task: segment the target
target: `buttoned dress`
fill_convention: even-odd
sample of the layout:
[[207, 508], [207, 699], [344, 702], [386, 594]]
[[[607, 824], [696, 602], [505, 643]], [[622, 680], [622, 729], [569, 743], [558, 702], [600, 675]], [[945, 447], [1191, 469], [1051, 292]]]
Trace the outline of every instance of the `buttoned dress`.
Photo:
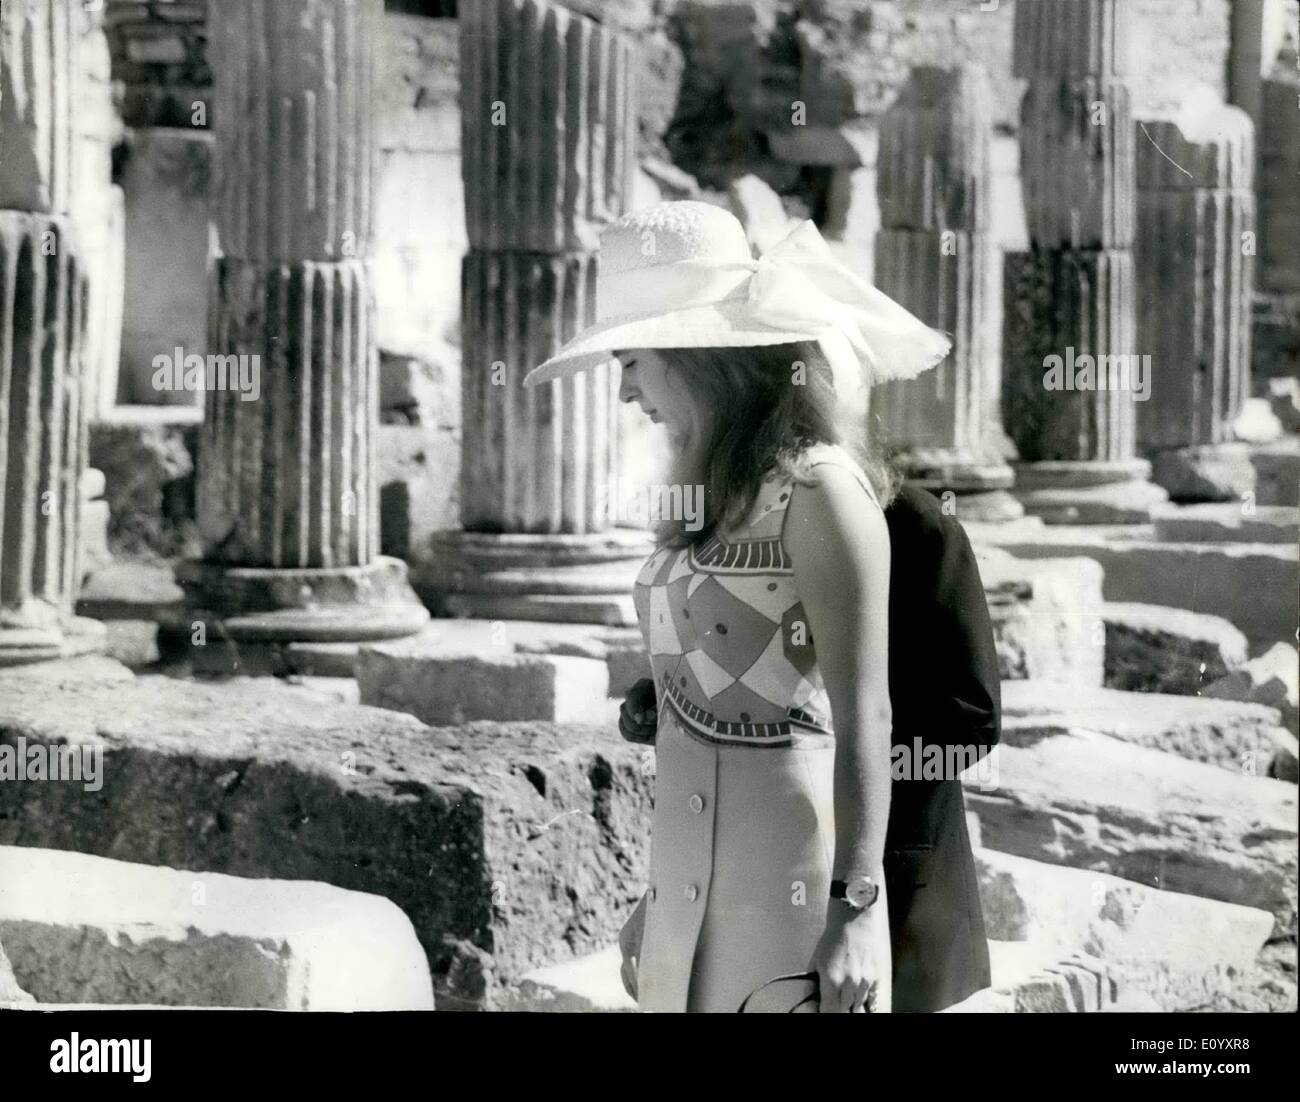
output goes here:
[[[637, 975], [638, 999], [642, 1011], [735, 1011], [748, 993], [778, 975], [806, 970], [825, 925], [834, 844], [833, 791], [834, 742], [829, 703], [782, 533], [794, 483], [769, 473], [746, 520], [725, 534], [716, 534], [698, 548], [661, 548], [644, 563], [634, 586], [634, 601], [651, 662], [658, 700], [651, 865]], [[810, 468], [829, 463], [852, 471], [873, 507], [881, 507], [869, 481], [846, 451], [821, 443], [805, 452]]]

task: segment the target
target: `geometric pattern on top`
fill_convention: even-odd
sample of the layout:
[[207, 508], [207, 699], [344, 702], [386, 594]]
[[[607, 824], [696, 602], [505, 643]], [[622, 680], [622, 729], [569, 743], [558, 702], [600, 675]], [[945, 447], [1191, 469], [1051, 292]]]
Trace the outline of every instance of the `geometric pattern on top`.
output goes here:
[[[792, 567], [780, 537], [793, 483], [770, 474], [763, 482], [748, 518], [725, 536], [714, 535], [699, 548], [662, 548], [649, 557], [638, 574], [632, 595], [660, 697], [671, 705], [688, 733], [707, 742], [760, 747], [789, 746], [798, 734], [827, 737], [832, 734], [829, 702], [816, 661], [814, 644], [795, 585]], [[850, 457], [831, 445], [810, 448], [810, 462], [849, 466], [875, 501], [874, 493]]]

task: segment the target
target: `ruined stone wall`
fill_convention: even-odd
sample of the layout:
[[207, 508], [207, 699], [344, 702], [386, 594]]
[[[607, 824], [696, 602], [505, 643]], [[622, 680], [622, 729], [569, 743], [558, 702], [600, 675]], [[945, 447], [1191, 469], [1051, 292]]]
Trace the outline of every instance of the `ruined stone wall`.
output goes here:
[[206, 101], [213, 79], [206, 57], [208, 0], [108, 0], [106, 22], [115, 80], [121, 83], [123, 117], [128, 126], [198, 126], [193, 120], [193, 101]]

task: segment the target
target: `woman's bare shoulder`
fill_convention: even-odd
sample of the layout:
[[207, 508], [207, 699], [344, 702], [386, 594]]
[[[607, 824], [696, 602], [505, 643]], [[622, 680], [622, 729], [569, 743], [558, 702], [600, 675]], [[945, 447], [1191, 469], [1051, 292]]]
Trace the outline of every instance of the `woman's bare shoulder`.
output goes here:
[[793, 486], [782, 535], [787, 550], [797, 564], [801, 561], [817, 563], [828, 569], [839, 569], [855, 574], [889, 552], [888, 528], [882, 511], [852, 471], [837, 465], [818, 465], [816, 482]]

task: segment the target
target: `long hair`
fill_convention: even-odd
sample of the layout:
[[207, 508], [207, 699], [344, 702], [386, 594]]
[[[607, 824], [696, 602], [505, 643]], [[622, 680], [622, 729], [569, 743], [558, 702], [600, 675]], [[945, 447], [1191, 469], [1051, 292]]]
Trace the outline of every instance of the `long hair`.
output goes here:
[[675, 458], [671, 479], [674, 484], [703, 486], [703, 526], [689, 531], [680, 518], [667, 518], [655, 529], [660, 546], [700, 545], [720, 528], [725, 530], [742, 522], [752, 508], [762, 480], [770, 471], [806, 486], [814, 482], [802, 451], [818, 442], [841, 445], [855, 459], [886, 506], [896, 495], [900, 481], [882, 446], [863, 424], [851, 425], [833, 387], [830, 365], [820, 345], [814, 341], [750, 347], [657, 349], [667, 366], [669, 383], [686, 389], [703, 415], [695, 441]]

